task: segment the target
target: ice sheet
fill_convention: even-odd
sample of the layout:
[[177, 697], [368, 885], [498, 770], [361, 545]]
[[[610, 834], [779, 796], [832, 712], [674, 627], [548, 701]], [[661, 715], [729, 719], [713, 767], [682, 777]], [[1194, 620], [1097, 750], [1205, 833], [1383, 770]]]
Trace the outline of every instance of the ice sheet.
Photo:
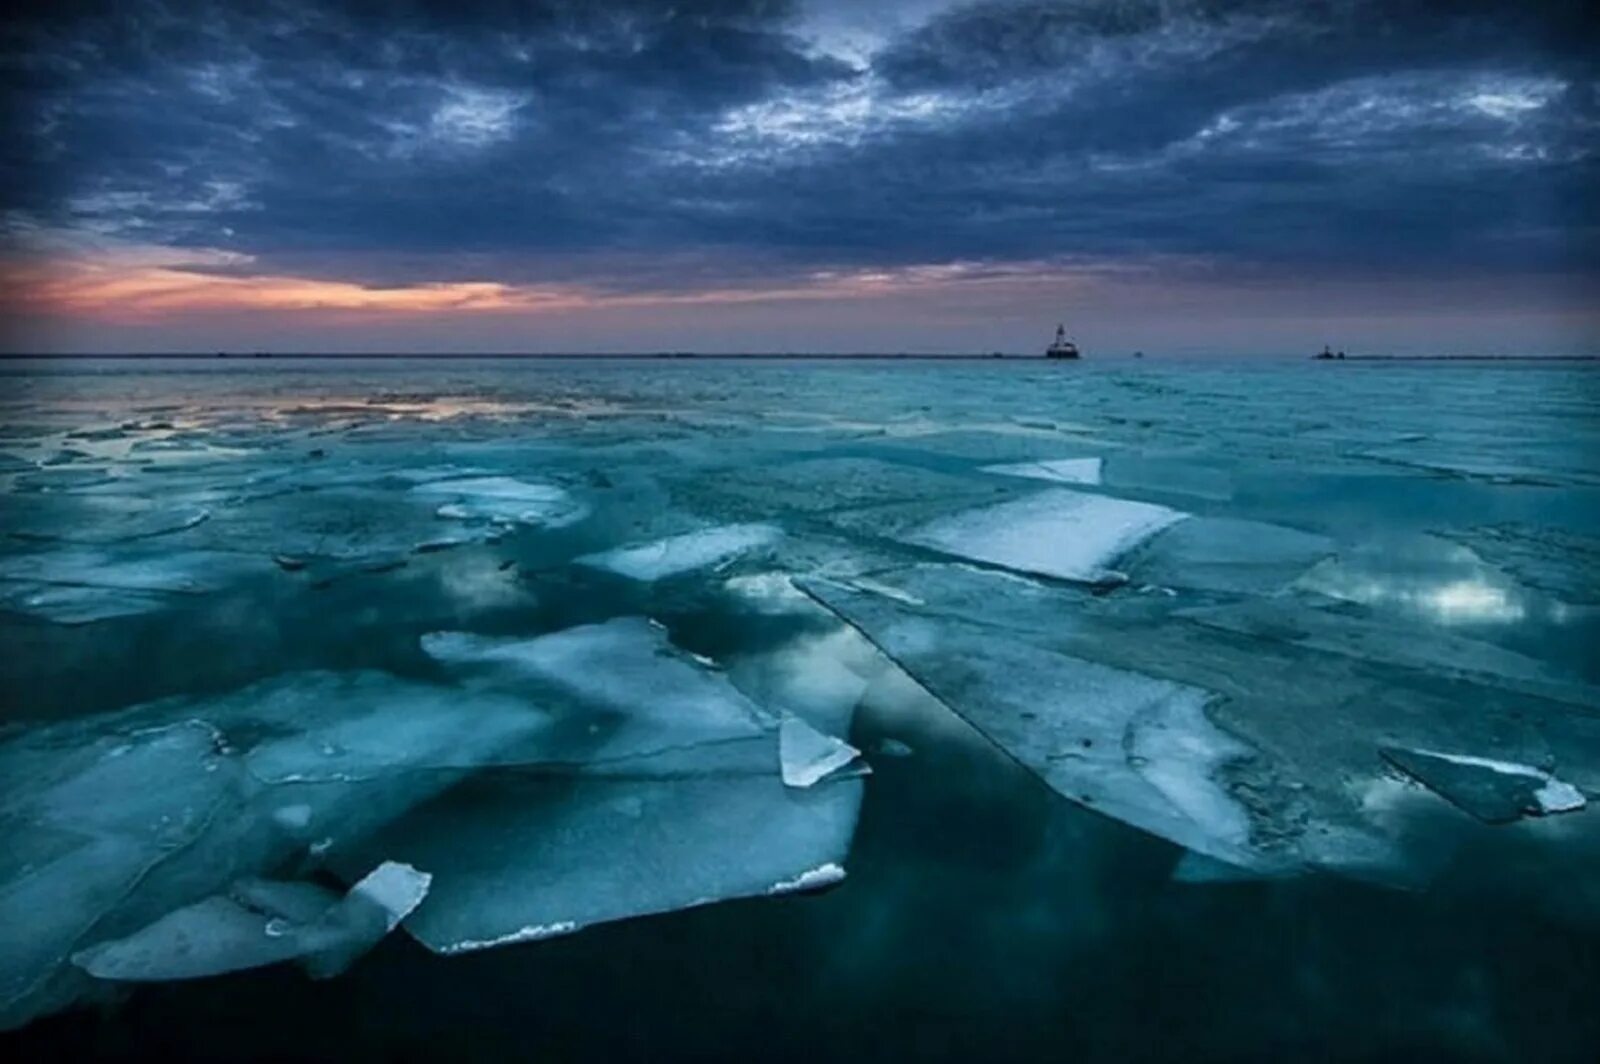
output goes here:
[[1163, 529], [1183, 520], [1186, 515], [1162, 506], [1076, 492], [1069, 489], [1052, 489], [1013, 501], [953, 514], [933, 521], [902, 536], [906, 542], [1014, 570], [1085, 582], [1100, 582], [1114, 577], [1111, 565], [1125, 553]]
[[715, 527], [580, 557], [576, 563], [605, 570], [630, 579], [647, 582], [665, 579], [702, 569], [716, 566], [776, 541], [783, 534], [777, 527], [765, 524], [739, 524]]

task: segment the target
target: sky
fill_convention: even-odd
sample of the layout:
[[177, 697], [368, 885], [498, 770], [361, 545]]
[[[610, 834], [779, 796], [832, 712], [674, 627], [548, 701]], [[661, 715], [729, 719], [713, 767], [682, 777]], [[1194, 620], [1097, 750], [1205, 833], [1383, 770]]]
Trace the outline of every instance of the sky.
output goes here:
[[1038, 353], [1060, 321], [1088, 353], [1307, 354], [1328, 344], [1357, 353], [1428, 354], [1600, 354], [1600, 27], [1580, 0], [884, 0], [811, 0], [179, 3], [174, 0], [58, 0], [0, 26], [0, 350], [15, 352], [797, 352]]

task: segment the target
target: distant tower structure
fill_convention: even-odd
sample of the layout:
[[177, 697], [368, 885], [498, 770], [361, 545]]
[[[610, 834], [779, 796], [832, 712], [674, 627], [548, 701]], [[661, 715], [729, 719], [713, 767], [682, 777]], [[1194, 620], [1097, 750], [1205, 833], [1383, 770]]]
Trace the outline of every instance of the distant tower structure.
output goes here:
[[1045, 353], [1047, 358], [1056, 359], [1080, 359], [1080, 353], [1076, 344], [1067, 339], [1063, 323], [1058, 325], [1054, 340], [1047, 348]]

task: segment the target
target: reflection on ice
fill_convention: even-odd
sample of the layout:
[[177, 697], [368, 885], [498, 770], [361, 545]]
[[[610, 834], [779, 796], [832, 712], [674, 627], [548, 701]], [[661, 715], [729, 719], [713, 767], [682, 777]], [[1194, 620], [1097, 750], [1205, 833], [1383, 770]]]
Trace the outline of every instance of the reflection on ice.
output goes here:
[[411, 488], [412, 496], [431, 502], [437, 501], [437, 516], [444, 518], [505, 524], [521, 524], [548, 527], [560, 527], [580, 521], [587, 513], [588, 508], [560, 487], [496, 476], [431, 481]]
[[1390, 538], [1347, 550], [1313, 568], [1297, 582], [1304, 589], [1347, 601], [1413, 615], [1437, 625], [1508, 625], [1524, 619], [1531, 605], [1529, 594], [1503, 573], [1484, 563], [1471, 549], [1432, 537]]
[[660, 580], [719, 565], [773, 542], [782, 535], [774, 525], [744, 524], [705, 529], [638, 545], [623, 547], [579, 558], [578, 563], [640, 581]]

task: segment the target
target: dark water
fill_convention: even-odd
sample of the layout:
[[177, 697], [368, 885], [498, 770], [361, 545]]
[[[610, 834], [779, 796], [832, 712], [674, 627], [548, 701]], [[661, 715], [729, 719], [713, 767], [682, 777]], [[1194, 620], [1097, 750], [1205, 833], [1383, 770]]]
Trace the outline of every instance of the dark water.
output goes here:
[[[377, 669], [406, 679], [438, 680], [417, 638], [440, 628], [526, 636], [639, 613], [664, 623], [675, 645], [718, 662], [792, 637], [780, 622], [765, 631], [699, 577], [645, 590], [575, 577], [574, 556], [708, 521], [776, 520], [788, 537], [774, 555], [717, 574], [845, 572], [856, 557], [896, 560], [878, 516], [941, 498], [940, 477], [969, 481], [982, 464], [1104, 455], [1102, 491], [1213, 518], [1263, 522], [1329, 538], [1343, 568], [1323, 566], [1314, 603], [1303, 572], [1275, 591], [1177, 584], [1170, 609], [1268, 599], [1355, 617], [1381, 634], [1349, 651], [1281, 642], [1270, 633], [1227, 636], [1239, 662], [1304, 655], [1308, 674], [1350, 682], [1347, 701], [1420, 698], [1458, 677], [1527, 699], [1483, 648], [1519, 655], [1542, 683], [1588, 693], [1599, 677], [1593, 548], [1599, 487], [1596, 378], [1584, 368], [1078, 366], [809, 364], [327, 363], [242, 367], [153, 362], [5, 367], [3, 450], [31, 464], [11, 472], [4, 521], [11, 534], [72, 525], [84, 484], [30, 477], [42, 469], [109, 471], [117, 498], [178, 502], [286, 466], [317, 469], [296, 491], [259, 502], [206, 494], [207, 523], [140, 542], [313, 559], [307, 571], [247, 573], [172, 607], [68, 626], [18, 609], [0, 619], [0, 706], [13, 734], [168, 696], [209, 697], [297, 669]], [[1593, 809], [1489, 829], [1442, 802], [1406, 829], [1452, 840], [1414, 882], [1328, 869], [1220, 884], [1174, 881], [1181, 848], [1062, 798], [933, 698], [875, 684], [856, 707], [848, 738], [872, 764], [844, 882], [818, 893], [738, 901], [590, 927], [572, 936], [458, 956], [438, 956], [397, 932], [339, 978], [315, 982], [290, 965], [104, 994], [2, 1036], [19, 1059], [817, 1059], [1176, 1060], [1325, 1059], [1593, 1060], [1600, 1045], [1600, 847]], [[312, 581], [331, 536], [384, 551], [418, 541], [389, 495], [372, 495], [372, 513], [304, 524], [338, 470], [418, 468], [441, 461], [546, 476], [590, 502], [585, 521], [416, 556], [400, 569]], [[1159, 595], [1139, 597], [1131, 585], [1083, 602], [1115, 664], [1184, 627]], [[1558, 770], [1591, 797], [1592, 747], [1552, 748]], [[173, 469], [142, 468], [132, 441], [177, 438]], [[92, 441], [71, 434], [136, 421], [172, 424]], [[1340, 702], [1310, 689], [1284, 714], [1324, 714]], [[1175, 649], [1167, 674], [1188, 681], [1203, 669]], [[1582, 723], [1598, 710], [1580, 693], [1560, 710]], [[877, 462], [863, 479], [860, 465], [794, 468], [819, 458]], [[13, 537], [11, 550], [30, 557], [55, 540]], [[1425, 637], [1470, 639], [1421, 655]], [[32, 465], [65, 448], [84, 454], [54, 466]], [[879, 754], [889, 739], [911, 747], [910, 757]]]

